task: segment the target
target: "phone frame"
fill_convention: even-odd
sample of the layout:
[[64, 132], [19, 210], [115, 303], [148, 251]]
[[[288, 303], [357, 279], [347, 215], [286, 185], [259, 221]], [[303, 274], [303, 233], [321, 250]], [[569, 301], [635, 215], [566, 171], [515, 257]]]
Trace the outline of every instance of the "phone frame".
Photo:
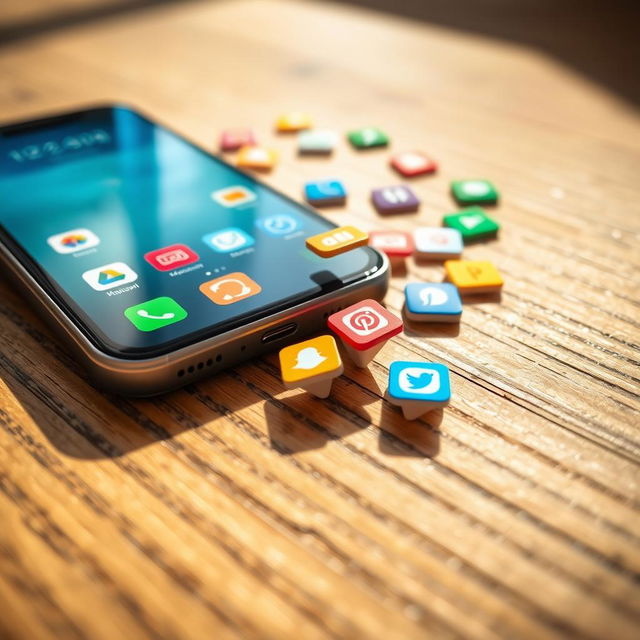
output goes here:
[[[162, 354], [145, 357], [126, 357], [112, 354], [101, 348], [99, 342], [86, 325], [79, 321], [66, 305], [37, 278], [37, 270], [28, 269], [20, 253], [4, 242], [0, 234], [0, 261], [46, 321], [51, 325], [74, 354], [86, 367], [91, 378], [96, 385], [124, 395], [149, 396], [165, 392], [286, 345], [326, 328], [326, 316], [365, 298], [382, 300], [388, 287], [389, 275], [389, 262], [385, 255], [369, 247], [379, 255], [381, 266], [373, 272], [364, 271], [361, 277], [336, 289], [273, 312], [267, 310], [257, 319], [211, 336], [200, 339]], [[117, 107], [130, 109], [153, 123], [163, 127], [208, 155], [212, 154], [191, 140], [133, 107], [119, 103], [107, 105], [98, 105], [66, 113], [0, 126], [0, 129], [42, 124], [47, 121], [101, 109]], [[238, 171], [260, 185], [303, 208], [312, 215], [320, 216], [316, 211], [297, 202], [250, 174]], [[264, 336], [290, 324], [295, 324], [295, 330], [274, 341], [264, 342]], [[27, 264], [34, 262], [27, 253]], [[213, 156], [218, 161], [227, 164], [223, 159]]]

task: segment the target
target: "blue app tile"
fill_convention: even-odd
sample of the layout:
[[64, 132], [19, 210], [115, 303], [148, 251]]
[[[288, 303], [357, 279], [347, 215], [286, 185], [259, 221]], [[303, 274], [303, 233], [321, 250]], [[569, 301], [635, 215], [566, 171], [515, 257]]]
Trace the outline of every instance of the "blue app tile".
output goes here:
[[388, 393], [392, 398], [400, 400], [425, 401], [435, 403], [447, 403], [450, 399], [451, 393], [448, 367], [443, 364], [405, 361], [396, 361], [391, 364], [389, 372], [389, 382]]
[[308, 202], [312, 204], [336, 204], [344, 201], [347, 195], [346, 190], [342, 182], [336, 179], [313, 181], [305, 184], [305, 196]]
[[230, 227], [204, 235], [202, 239], [205, 244], [218, 253], [227, 253], [249, 247], [255, 243], [254, 238], [241, 229]]
[[259, 220], [258, 223], [261, 228], [267, 233], [273, 236], [282, 236], [287, 235], [297, 230], [301, 225], [299, 219], [289, 214], [275, 214]]
[[405, 286], [406, 312], [409, 318], [418, 321], [445, 321], [458, 320], [462, 312], [462, 303], [457, 288], [451, 283], [410, 283]]

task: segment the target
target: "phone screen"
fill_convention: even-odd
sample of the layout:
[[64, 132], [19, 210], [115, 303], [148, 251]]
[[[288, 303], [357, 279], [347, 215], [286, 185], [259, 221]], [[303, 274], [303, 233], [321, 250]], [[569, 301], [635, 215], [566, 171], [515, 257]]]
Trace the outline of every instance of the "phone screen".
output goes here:
[[336, 226], [304, 207], [128, 108], [113, 106], [0, 129], [0, 228], [4, 241], [102, 350], [132, 357], [153, 356], [247, 323], [364, 277], [381, 267], [379, 254], [365, 247], [329, 259], [319, 258], [305, 247], [305, 238]]

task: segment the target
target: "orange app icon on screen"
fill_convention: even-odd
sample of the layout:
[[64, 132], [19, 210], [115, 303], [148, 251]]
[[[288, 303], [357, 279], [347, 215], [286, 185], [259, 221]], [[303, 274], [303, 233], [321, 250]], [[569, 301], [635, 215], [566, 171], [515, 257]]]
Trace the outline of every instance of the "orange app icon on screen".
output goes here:
[[245, 274], [241, 272], [236, 272], [202, 283], [199, 287], [200, 291], [214, 303], [220, 305], [229, 305], [258, 294], [262, 291], [261, 287], [254, 281]]

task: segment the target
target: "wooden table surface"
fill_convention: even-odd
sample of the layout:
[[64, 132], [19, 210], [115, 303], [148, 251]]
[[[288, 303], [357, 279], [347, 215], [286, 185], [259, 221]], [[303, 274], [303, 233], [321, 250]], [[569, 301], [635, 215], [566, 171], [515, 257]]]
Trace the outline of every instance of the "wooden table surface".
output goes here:
[[[350, 187], [349, 207], [328, 212], [330, 219], [371, 229], [435, 224], [454, 207], [447, 185], [455, 177], [489, 177], [504, 195], [494, 214], [503, 226], [499, 240], [465, 249], [465, 257], [495, 261], [507, 281], [501, 301], [466, 305], [459, 334], [411, 327], [385, 347], [366, 371], [349, 365], [325, 402], [282, 388], [275, 356], [257, 360], [155, 400], [129, 400], [98, 393], [17, 292], [0, 280], [0, 637], [25, 639], [204, 638], [639, 638], [640, 632], [638, 316], [640, 122], [633, 106], [556, 59], [531, 48], [336, 4], [245, 0], [167, 5], [16, 40], [0, 49], [0, 116], [4, 121], [107, 100], [127, 100], [210, 148], [222, 127], [247, 124], [282, 151], [282, 162], [267, 180], [297, 198], [306, 179], [338, 175]], [[424, 201], [420, 215], [380, 218], [367, 202], [370, 188], [399, 182], [387, 165], [389, 150], [358, 155], [342, 141], [333, 159], [298, 159], [293, 138], [272, 135], [274, 116], [289, 109], [307, 109], [321, 126], [339, 130], [376, 123], [390, 132], [393, 150], [424, 148], [442, 164], [439, 174], [411, 182]], [[399, 358], [442, 361], [452, 370], [453, 401], [446, 411], [411, 423], [382, 399], [389, 363]], [[406, 279], [440, 281], [443, 268], [408, 263], [406, 273], [395, 273], [385, 302], [399, 311]]]

